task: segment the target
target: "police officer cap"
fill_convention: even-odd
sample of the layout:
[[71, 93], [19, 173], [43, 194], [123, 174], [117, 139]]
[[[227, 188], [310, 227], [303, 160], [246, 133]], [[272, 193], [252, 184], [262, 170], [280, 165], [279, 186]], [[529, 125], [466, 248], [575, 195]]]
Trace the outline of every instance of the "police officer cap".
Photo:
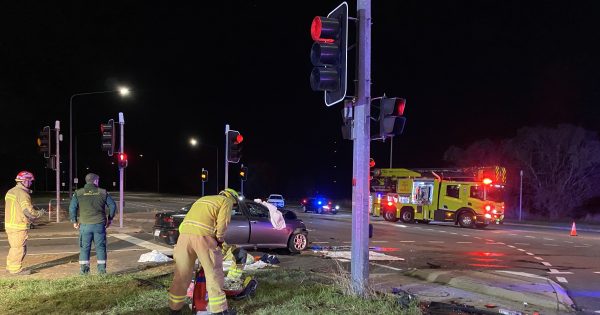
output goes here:
[[86, 183], [91, 184], [93, 184], [95, 180], [99, 179], [99, 176], [96, 174], [92, 173], [88, 173], [85, 178]]

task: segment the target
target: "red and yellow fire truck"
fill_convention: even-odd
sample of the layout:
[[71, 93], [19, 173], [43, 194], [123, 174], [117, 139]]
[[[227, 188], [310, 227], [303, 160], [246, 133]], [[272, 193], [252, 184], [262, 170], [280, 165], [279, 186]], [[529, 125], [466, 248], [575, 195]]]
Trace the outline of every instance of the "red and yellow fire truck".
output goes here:
[[374, 216], [382, 215], [385, 220], [393, 222], [400, 220], [405, 223], [421, 222], [426, 224], [432, 221], [451, 222], [462, 227], [471, 227], [483, 228], [491, 224], [503, 224], [504, 216], [503, 188], [506, 182], [506, 168], [498, 166], [480, 167], [426, 169], [372, 169], [370, 213]]

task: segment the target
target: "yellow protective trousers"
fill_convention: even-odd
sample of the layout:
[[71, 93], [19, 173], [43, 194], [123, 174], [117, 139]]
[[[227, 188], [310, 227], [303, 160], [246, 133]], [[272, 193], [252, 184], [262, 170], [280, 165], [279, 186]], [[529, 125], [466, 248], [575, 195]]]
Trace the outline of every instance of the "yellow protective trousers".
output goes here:
[[181, 234], [178, 239], [177, 243], [174, 250], [173, 258], [175, 262], [175, 271], [172, 284], [168, 291], [169, 307], [173, 310], [179, 310], [184, 306], [187, 289], [193, 276], [193, 269], [197, 258], [205, 273], [206, 285], [209, 301], [208, 306], [208, 310], [213, 313], [221, 312], [228, 309], [226, 298], [223, 288], [224, 284], [223, 261], [221, 250], [217, 245], [216, 239], [212, 236], [203, 236], [187, 234]]
[[6, 266], [6, 270], [10, 273], [19, 273], [22, 269], [22, 263], [27, 251], [26, 244], [28, 237], [28, 230], [18, 230], [6, 229], [6, 231], [10, 248], [8, 252]]

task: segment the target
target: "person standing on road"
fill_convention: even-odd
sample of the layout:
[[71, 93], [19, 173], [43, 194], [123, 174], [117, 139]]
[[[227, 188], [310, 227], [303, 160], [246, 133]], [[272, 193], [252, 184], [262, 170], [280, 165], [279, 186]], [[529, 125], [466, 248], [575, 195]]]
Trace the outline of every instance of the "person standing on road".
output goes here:
[[175, 261], [175, 271], [172, 284], [168, 291], [169, 307], [172, 314], [180, 314], [181, 309], [185, 303], [186, 293], [192, 277], [194, 265], [197, 258], [204, 271], [208, 296], [208, 310], [213, 314], [237, 314], [233, 309], [228, 309], [226, 296], [223, 290], [224, 282], [222, 246], [227, 228], [231, 218], [232, 209], [239, 197], [238, 193], [231, 188], [227, 188], [216, 195], [206, 196], [197, 200], [186, 215], [179, 228], [180, 235], [174, 250], [173, 257]]
[[[107, 254], [106, 247], [106, 230], [112, 222], [116, 209], [116, 203], [106, 190], [98, 187], [99, 176], [93, 173], [88, 173], [85, 178], [86, 183], [83, 188], [76, 190], [73, 195], [71, 200], [69, 209], [70, 219], [74, 228], [79, 230], [79, 236], [80, 254], [79, 258], [80, 270], [80, 274], [85, 275], [89, 274], [90, 268], [90, 254], [92, 241], [94, 242], [97, 256], [97, 270], [99, 274], [105, 274]], [[106, 213], [106, 206], [109, 210], [108, 217]]]
[[26, 242], [28, 238], [28, 233], [29, 225], [36, 219], [40, 217], [45, 213], [44, 209], [38, 210], [33, 206], [30, 195], [30, 187], [35, 179], [32, 173], [25, 171], [20, 171], [15, 179], [16, 185], [7, 192], [5, 198], [5, 220], [4, 222], [10, 248], [7, 256], [6, 269], [9, 273], [19, 275], [26, 275], [31, 273], [31, 271], [22, 269], [22, 263], [26, 254], [27, 250]]

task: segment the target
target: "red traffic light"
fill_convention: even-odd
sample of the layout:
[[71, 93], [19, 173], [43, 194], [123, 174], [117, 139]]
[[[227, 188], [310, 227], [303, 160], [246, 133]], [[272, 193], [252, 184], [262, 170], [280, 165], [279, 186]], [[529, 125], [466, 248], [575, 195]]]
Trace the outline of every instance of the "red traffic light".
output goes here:
[[369, 165], [370, 169], [371, 168], [375, 166], [375, 162], [373, 158], [370, 158]]
[[406, 104], [406, 100], [403, 98], [397, 98], [396, 101], [396, 106], [395, 106], [397, 110], [397, 115], [402, 117], [405, 109]]
[[239, 144], [244, 141], [242, 140], [244, 139], [242, 135], [238, 133], [237, 137], [236, 135], [235, 142], [233, 143], [238, 144]]
[[120, 153], [119, 156], [119, 160], [122, 161], [127, 161], [127, 155], [124, 153]]
[[311, 36], [313, 40], [317, 42], [328, 43], [332, 43], [334, 40], [334, 36], [338, 33], [340, 28], [340, 22], [336, 19], [332, 19], [319, 16], [315, 16], [311, 24]]

